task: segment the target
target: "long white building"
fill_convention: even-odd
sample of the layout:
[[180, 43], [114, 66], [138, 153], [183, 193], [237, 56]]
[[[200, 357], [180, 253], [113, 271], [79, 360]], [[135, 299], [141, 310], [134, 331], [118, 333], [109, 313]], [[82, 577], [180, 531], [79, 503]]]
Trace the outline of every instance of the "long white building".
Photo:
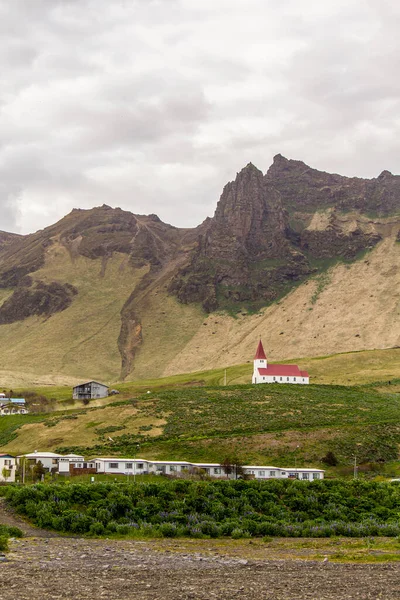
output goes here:
[[[235, 468], [232, 467], [228, 476], [224, 466], [218, 463], [194, 463], [186, 461], [150, 461], [146, 459], [136, 458], [96, 458], [94, 461], [97, 473], [116, 475], [123, 475], [156, 474], [173, 475], [188, 474], [201, 471], [209, 476], [219, 478], [236, 478]], [[256, 479], [298, 479], [306, 481], [318, 480], [324, 478], [324, 470], [309, 468], [283, 468], [271, 466], [263, 466], [243, 465], [242, 469], [245, 475], [249, 475]]]
[[[194, 474], [203, 473], [210, 477], [235, 479], [241, 474], [235, 472], [235, 467], [231, 466], [228, 470], [224, 465], [217, 463], [194, 462], [184, 461], [153, 460], [138, 458], [102, 457], [87, 460], [81, 455], [73, 454], [63, 455], [51, 452], [44, 452], [37, 451], [18, 456], [16, 462], [20, 463], [22, 458], [26, 460], [25, 466], [28, 470], [40, 461], [47, 472], [56, 473], [63, 475], [78, 474], [82, 473], [134, 476], [139, 475], [156, 475], [181, 476], [187, 474]], [[324, 479], [324, 470], [309, 468], [284, 468], [272, 466], [263, 466], [245, 465], [240, 468], [244, 474], [258, 480], [271, 479], [298, 479], [306, 481]], [[12, 457], [3, 455], [8, 459]]]

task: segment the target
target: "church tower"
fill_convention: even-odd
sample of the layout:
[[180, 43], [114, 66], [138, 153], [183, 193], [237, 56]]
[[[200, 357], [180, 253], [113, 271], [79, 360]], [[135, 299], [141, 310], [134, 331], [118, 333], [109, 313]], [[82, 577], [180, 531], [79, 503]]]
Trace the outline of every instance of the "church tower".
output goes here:
[[252, 383], [255, 384], [261, 382], [261, 379], [259, 374], [258, 369], [263, 368], [267, 368], [267, 359], [262, 343], [261, 339], [260, 339], [254, 359], [253, 375], [252, 379]]

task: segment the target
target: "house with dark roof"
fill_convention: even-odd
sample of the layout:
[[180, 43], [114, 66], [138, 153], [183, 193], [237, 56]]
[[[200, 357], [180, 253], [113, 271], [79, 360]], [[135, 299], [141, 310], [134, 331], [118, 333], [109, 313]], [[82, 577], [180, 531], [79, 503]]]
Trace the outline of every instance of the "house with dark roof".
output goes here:
[[73, 399], [86, 400], [108, 397], [108, 393], [109, 389], [107, 385], [94, 381], [91, 381], [78, 385], [73, 388]]
[[252, 384], [273, 383], [306, 384], [309, 384], [309, 375], [307, 371], [301, 371], [297, 365], [277, 364], [268, 365], [268, 361], [265, 353], [261, 339], [260, 339], [254, 359], [254, 364], [252, 380]]

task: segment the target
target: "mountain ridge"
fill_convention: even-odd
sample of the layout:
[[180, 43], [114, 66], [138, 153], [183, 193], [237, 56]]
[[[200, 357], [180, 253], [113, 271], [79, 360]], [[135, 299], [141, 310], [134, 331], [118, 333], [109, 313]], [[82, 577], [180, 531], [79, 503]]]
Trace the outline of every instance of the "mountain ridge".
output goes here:
[[[102, 378], [107, 352], [97, 367], [95, 359], [84, 358], [93, 339], [102, 340], [109, 327], [110, 367], [105, 370], [112, 378], [145, 377], [150, 368], [159, 375], [195, 368], [197, 355], [203, 369], [211, 366], [199, 356], [214, 348], [210, 353], [219, 364], [224, 355], [232, 364], [244, 360], [243, 352], [226, 352], [226, 331], [212, 325], [214, 339], [203, 334], [213, 321], [229, 322], [231, 330], [247, 329], [248, 340], [252, 340], [251, 328], [242, 322], [253, 323], [259, 310], [272, 315], [271, 304], [281, 299], [289, 305], [298, 288], [316, 288], [311, 296], [300, 292], [309, 313], [317, 308], [333, 280], [340, 289], [342, 284], [336, 275], [342, 267], [361, 272], [365, 253], [372, 253], [377, 266], [374, 276], [384, 294], [395, 296], [379, 273], [385, 259], [379, 249], [382, 243], [386, 249], [387, 273], [392, 269], [394, 281], [398, 280], [398, 257], [400, 233], [400, 177], [385, 171], [372, 180], [344, 177], [315, 170], [304, 163], [277, 155], [265, 175], [250, 162], [224, 188], [213, 216], [194, 228], [178, 228], [162, 222], [157, 215], [139, 215], [105, 205], [87, 210], [75, 209], [55, 224], [28, 236], [0, 232], [0, 332], [10, 345], [5, 352], [4, 371], [28, 359], [22, 347], [25, 339], [39, 354], [36, 360], [28, 360], [34, 371], [39, 363], [42, 372], [46, 365], [40, 360], [41, 336], [55, 349], [54, 374]], [[53, 330], [60, 326], [77, 330], [76, 358], [59, 342]], [[297, 326], [311, 343], [301, 345], [308, 354], [329, 353], [329, 339], [312, 352], [312, 335], [308, 315]], [[345, 335], [342, 346], [331, 341], [332, 352], [352, 350]], [[166, 364], [160, 365], [154, 357], [157, 347], [166, 352]], [[383, 332], [379, 348], [393, 343], [393, 335]], [[343, 289], [342, 302], [356, 302]], [[280, 359], [288, 357], [289, 349], [281, 349]], [[237, 346], [244, 342], [235, 334], [232, 338]], [[230, 321], [229, 313], [244, 315]], [[72, 335], [65, 331], [66, 346]], [[267, 317], [262, 327], [271, 328]], [[298, 354], [289, 342], [292, 356]], [[390, 300], [392, 314], [397, 305]], [[353, 341], [355, 349], [359, 349], [358, 339]], [[83, 322], [79, 311], [87, 316]]]

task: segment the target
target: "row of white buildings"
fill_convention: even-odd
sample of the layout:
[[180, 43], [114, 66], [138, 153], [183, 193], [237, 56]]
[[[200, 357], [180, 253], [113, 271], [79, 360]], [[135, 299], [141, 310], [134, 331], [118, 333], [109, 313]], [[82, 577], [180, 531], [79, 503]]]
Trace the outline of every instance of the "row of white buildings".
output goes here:
[[187, 474], [202, 473], [211, 477], [220, 478], [235, 478], [244, 474], [255, 479], [297, 479], [308, 481], [323, 479], [325, 470], [308, 468], [285, 468], [270, 466], [243, 465], [237, 473], [234, 465], [228, 467], [218, 463], [197, 463], [185, 461], [159, 461], [137, 458], [98, 458], [87, 460], [82, 456], [75, 454], [63, 455], [51, 452], [36, 452], [15, 457], [8, 454], [0, 454], [0, 481], [14, 482], [17, 465], [23, 466], [21, 478], [29, 481], [29, 474], [40, 461], [46, 472], [56, 473], [60, 475], [97, 474], [106, 474], [118, 476], [155, 475], [165, 475], [181, 477]]

